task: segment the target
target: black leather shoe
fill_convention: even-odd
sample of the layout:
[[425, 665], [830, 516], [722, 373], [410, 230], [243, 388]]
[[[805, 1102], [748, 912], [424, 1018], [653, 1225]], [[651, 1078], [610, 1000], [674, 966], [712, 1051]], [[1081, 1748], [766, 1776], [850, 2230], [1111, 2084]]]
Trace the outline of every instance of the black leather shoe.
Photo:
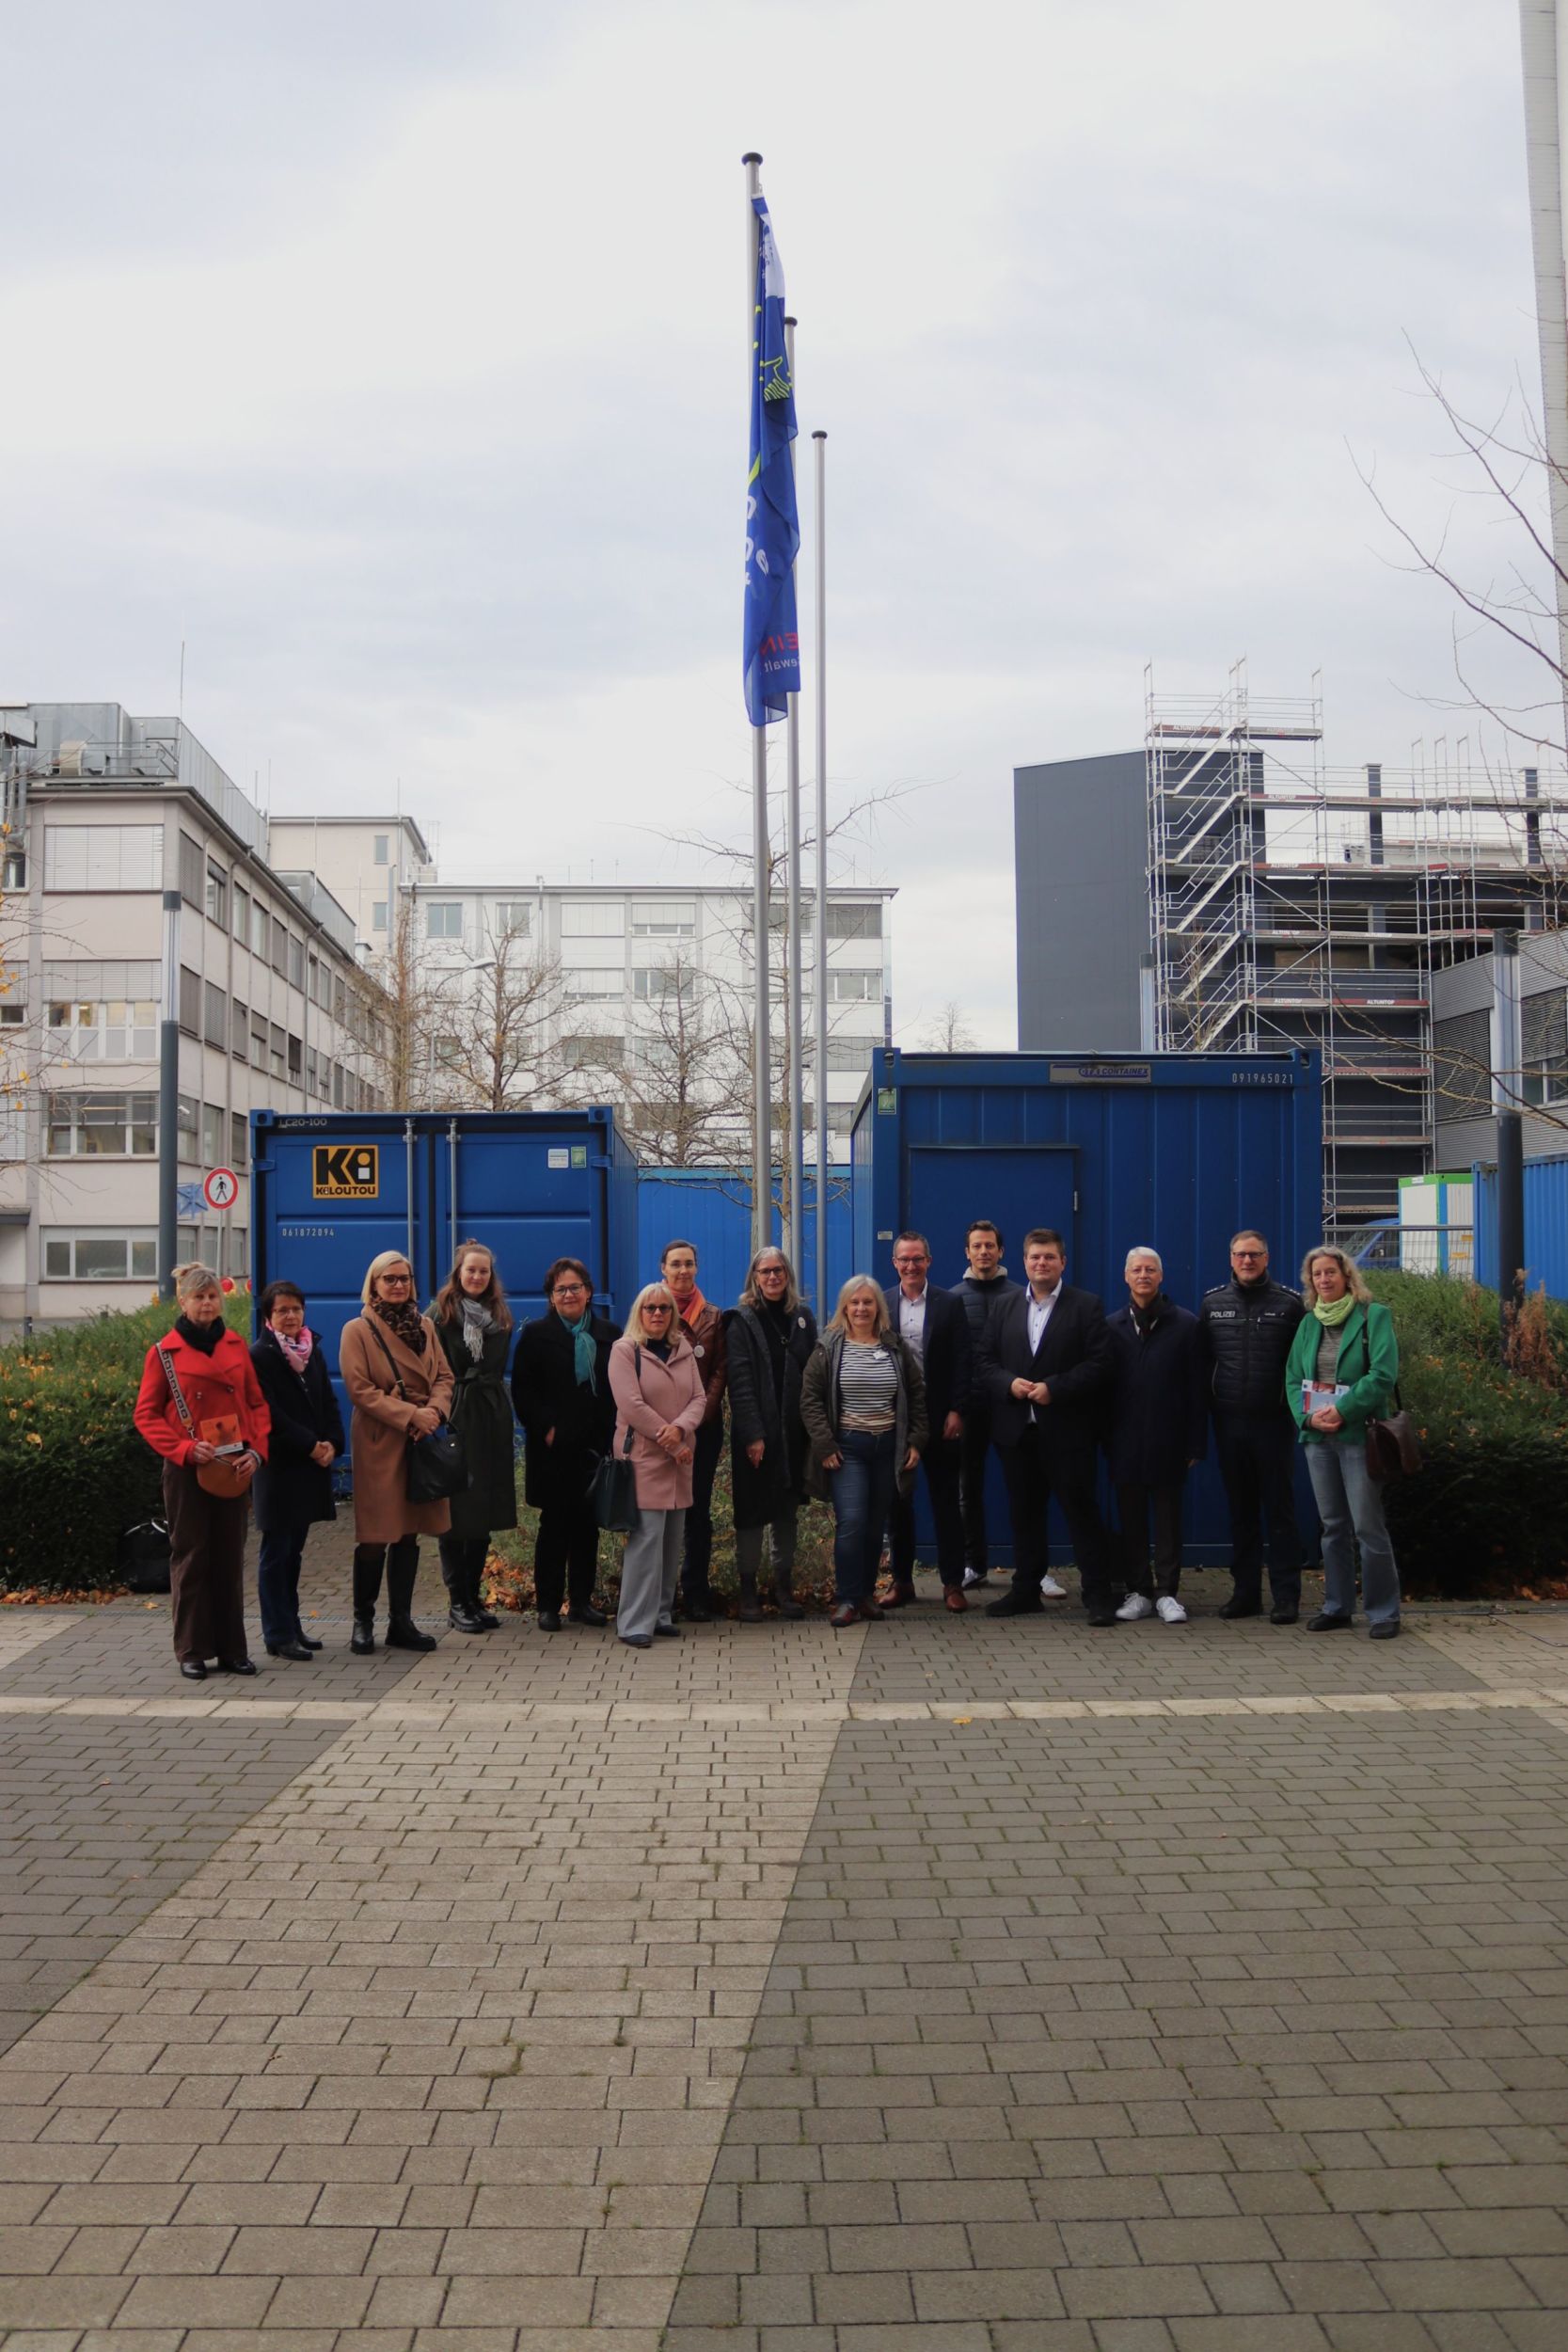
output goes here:
[[1261, 1614], [1260, 1603], [1243, 1600], [1233, 1597], [1217, 1613], [1222, 1619], [1234, 1620], [1258, 1617]]
[[538, 1615], [538, 1624], [540, 1630], [552, 1633], [562, 1629], [562, 1616], [558, 1611], [539, 1611]]
[[197, 1681], [207, 1679], [207, 1670], [203, 1661], [196, 1659], [186, 1659], [180, 1661], [180, 1672], [183, 1677]]
[[714, 1611], [709, 1599], [705, 1597], [699, 1599], [683, 1599], [680, 1603], [681, 1614], [689, 1623], [708, 1623], [713, 1621]]
[[1295, 1625], [1299, 1620], [1299, 1608], [1295, 1606], [1275, 1608], [1270, 1613], [1270, 1621], [1273, 1625], [1281, 1626]]
[[1116, 1626], [1117, 1619], [1115, 1610], [1107, 1608], [1090, 1611], [1086, 1614], [1086, 1622], [1090, 1627], [1099, 1629]]
[[803, 1619], [805, 1613], [804, 1608], [795, 1599], [791, 1591], [779, 1586], [775, 1592], [775, 1603], [778, 1614], [782, 1619], [792, 1621]]
[[641, 1649], [652, 1648], [652, 1637], [648, 1635], [623, 1635], [619, 1637], [626, 1645]]
[[1037, 1597], [1032, 1600], [1022, 1597], [1015, 1592], [1009, 1592], [986, 1605], [986, 1614], [996, 1619], [1026, 1614], [1044, 1613], [1042, 1601]]
[[301, 1642], [291, 1641], [284, 1644], [265, 1645], [267, 1656], [295, 1662], [312, 1662], [312, 1649]]
[[436, 1638], [421, 1631], [411, 1617], [390, 1622], [386, 1638], [386, 1646], [422, 1652], [433, 1651], [438, 1645]]
[[352, 1652], [361, 1655], [367, 1655], [374, 1652], [375, 1645], [373, 1629], [373, 1619], [370, 1617], [355, 1617], [350, 1645]]
[[610, 1623], [607, 1613], [590, 1604], [578, 1607], [572, 1607], [568, 1620], [573, 1624], [602, 1628]]
[[297, 1630], [294, 1638], [308, 1650], [314, 1651], [322, 1649], [325, 1645], [321, 1640], [309, 1636], [302, 1630]]
[[467, 1634], [479, 1635], [486, 1629], [477, 1613], [465, 1606], [454, 1605], [449, 1609], [449, 1625], [454, 1629]]
[[659, 1638], [681, 1638], [681, 1629], [672, 1623], [668, 1625], [657, 1623], [654, 1629], [654, 1634]]
[[1399, 1636], [1401, 1629], [1400, 1622], [1396, 1620], [1380, 1622], [1369, 1628], [1369, 1638], [1375, 1640], [1389, 1640]]
[[500, 1622], [499, 1615], [482, 1606], [475, 1606], [473, 1613], [477, 1619], [481, 1629], [486, 1631], [499, 1629]]
[[254, 1676], [258, 1671], [255, 1662], [248, 1658], [233, 1661], [219, 1657], [216, 1662], [216, 1671], [240, 1676]]
[[1316, 1613], [1308, 1620], [1307, 1629], [1316, 1632], [1351, 1628], [1353, 1620], [1342, 1613], [1324, 1611]]

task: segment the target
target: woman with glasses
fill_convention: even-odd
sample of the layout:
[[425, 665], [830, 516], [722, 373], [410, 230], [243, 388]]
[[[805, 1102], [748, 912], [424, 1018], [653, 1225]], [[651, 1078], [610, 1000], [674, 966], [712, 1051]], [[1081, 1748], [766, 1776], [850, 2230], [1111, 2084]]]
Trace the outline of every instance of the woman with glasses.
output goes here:
[[632, 1647], [648, 1648], [656, 1635], [677, 1637], [672, 1608], [681, 1560], [686, 1510], [692, 1497], [695, 1432], [705, 1414], [706, 1399], [701, 1365], [680, 1323], [671, 1289], [662, 1280], [644, 1286], [634, 1302], [626, 1331], [610, 1351], [610, 1378], [619, 1415], [613, 1439], [617, 1455], [627, 1451], [634, 1469], [638, 1523], [626, 1541], [617, 1617], [618, 1637]]
[[373, 1258], [364, 1278], [361, 1316], [345, 1327], [340, 1342], [340, 1370], [353, 1408], [350, 1434], [356, 1534], [353, 1571], [353, 1651], [364, 1655], [374, 1649], [374, 1613], [385, 1567], [388, 1606], [386, 1645], [427, 1652], [437, 1645], [419, 1629], [412, 1613], [420, 1534], [445, 1535], [451, 1526], [448, 1502], [411, 1502], [406, 1492], [409, 1440], [434, 1432], [449, 1417], [453, 1388], [451, 1370], [432, 1325], [414, 1302], [412, 1271], [407, 1257], [394, 1249]]
[[548, 1311], [524, 1324], [518, 1335], [512, 1377], [513, 1405], [526, 1439], [525, 1500], [540, 1513], [534, 1564], [538, 1624], [544, 1632], [560, 1630], [563, 1599], [569, 1601], [570, 1624], [604, 1627], [609, 1618], [593, 1604], [600, 1534], [590, 1488], [597, 1458], [609, 1449], [615, 1413], [608, 1371], [611, 1347], [620, 1337], [620, 1327], [593, 1310], [593, 1279], [581, 1260], [562, 1256], [547, 1267], [542, 1284]]
[[804, 1614], [792, 1591], [799, 1508], [805, 1499], [806, 1435], [800, 1413], [801, 1377], [817, 1342], [816, 1319], [798, 1293], [789, 1260], [771, 1245], [753, 1255], [738, 1302], [724, 1317], [731, 1443], [733, 1517], [736, 1527], [740, 1621], [761, 1622], [758, 1587], [765, 1534], [768, 1539], [776, 1604], [781, 1616], [794, 1619]]
[[800, 1407], [811, 1444], [811, 1490], [832, 1502], [835, 1519], [834, 1561], [836, 1603], [830, 1621], [836, 1630], [884, 1613], [873, 1596], [883, 1536], [895, 1489], [907, 1493], [912, 1486], [927, 1434], [926, 1394], [920, 1361], [891, 1325], [883, 1290], [872, 1276], [851, 1277], [840, 1292], [836, 1309], [805, 1371]]

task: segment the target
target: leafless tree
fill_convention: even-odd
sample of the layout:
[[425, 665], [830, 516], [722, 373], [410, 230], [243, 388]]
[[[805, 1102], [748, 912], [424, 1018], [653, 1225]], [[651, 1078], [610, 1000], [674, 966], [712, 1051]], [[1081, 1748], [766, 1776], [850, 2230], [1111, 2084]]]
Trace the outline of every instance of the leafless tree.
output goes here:
[[432, 967], [424, 939], [419, 930], [417, 903], [411, 892], [395, 893], [389, 912], [388, 944], [374, 965], [374, 977], [383, 996], [371, 1030], [371, 1057], [387, 1107], [397, 1110], [434, 1108], [433, 1041], [439, 1032], [445, 997], [443, 979]]
[[947, 1000], [927, 1022], [922, 1033], [922, 1045], [926, 1051], [949, 1054], [973, 1050], [975, 1043], [974, 1032], [957, 1000]]
[[623, 1118], [641, 1161], [669, 1168], [685, 1168], [729, 1166], [751, 1147], [746, 1107], [750, 1101], [749, 1038], [742, 1046], [725, 992], [679, 951], [650, 974], [650, 993], [641, 1004], [622, 1075]]
[[591, 1040], [573, 1031], [563, 975], [557, 960], [535, 952], [526, 930], [485, 925], [481, 954], [474, 961], [443, 973], [434, 980], [429, 1086], [433, 1106], [490, 1111], [574, 1107], [603, 1091], [603, 1073]]

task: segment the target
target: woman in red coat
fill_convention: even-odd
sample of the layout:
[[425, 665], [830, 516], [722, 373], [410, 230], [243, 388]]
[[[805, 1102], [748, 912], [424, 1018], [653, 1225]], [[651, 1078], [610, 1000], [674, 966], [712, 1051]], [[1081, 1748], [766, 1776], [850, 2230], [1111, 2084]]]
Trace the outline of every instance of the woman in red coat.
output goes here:
[[[271, 1420], [244, 1339], [224, 1326], [222, 1295], [216, 1276], [203, 1265], [190, 1264], [174, 1270], [179, 1314], [169, 1334], [148, 1352], [135, 1413], [138, 1432], [164, 1459], [163, 1491], [171, 1549], [170, 1572], [174, 1650], [184, 1677], [203, 1680], [211, 1657], [224, 1672], [252, 1675], [244, 1620], [243, 1565], [251, 1478], [266, 1453]], [[198, 1470], [219, 1460], [234, 1465], [236, 1493], [212, 1493], [198, 1482]], [[159, 1352], [167, 1356], [186, 1409], [182, 1415]], [[238, 1457], [225, 1449], [235, 1441], [245, 1450]]]

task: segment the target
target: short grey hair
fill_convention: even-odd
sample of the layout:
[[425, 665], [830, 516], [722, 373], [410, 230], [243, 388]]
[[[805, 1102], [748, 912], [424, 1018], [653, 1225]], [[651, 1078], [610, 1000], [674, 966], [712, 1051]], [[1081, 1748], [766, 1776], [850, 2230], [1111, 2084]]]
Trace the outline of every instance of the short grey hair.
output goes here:
[[1146, 1258], [1152, 1260], [1156, 1269], [1163, 1277], [1164, 1267], [1160, 1253], [1151, 1247], [1140, 1245], [1129, 1249], [1124, 1264], [1124, 1277], [1131, 1268], [1135, 1259]]

